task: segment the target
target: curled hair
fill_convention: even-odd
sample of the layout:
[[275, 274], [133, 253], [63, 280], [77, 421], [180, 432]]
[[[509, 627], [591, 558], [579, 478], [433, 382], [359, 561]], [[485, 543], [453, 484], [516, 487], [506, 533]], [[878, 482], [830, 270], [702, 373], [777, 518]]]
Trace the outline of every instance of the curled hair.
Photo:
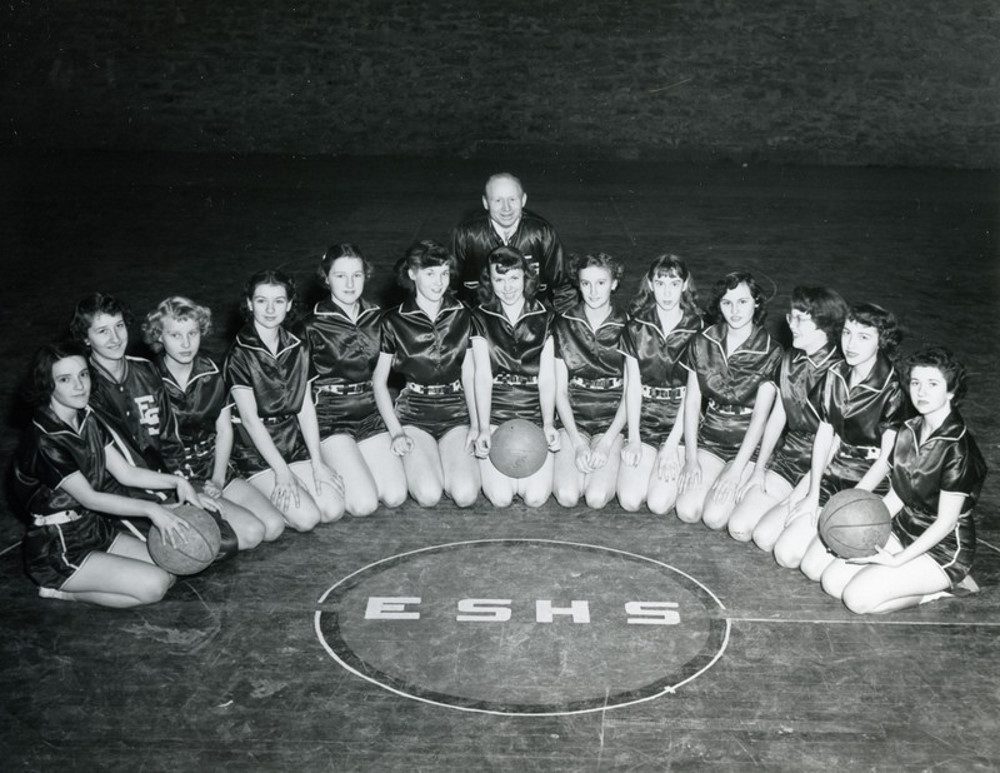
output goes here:
[[766, 317], [766, 306], [767, 300], [763, 289], [749, 271], [736, 271], [728, 274], [713, 285], [712, 293], [707, 312], [713, 323], [724, 321], [724, 317], [721, 312], [721, 301], [725, 294], [743, 284], [748, 287], [755, 305], [753, 320], [754, 325], [761, 325]]
[[87, 364], [87, 351], [80, 342], [73, 340], [68, 340], [61, 342], [43, 345], [34, 354], [31, 365], [31, 378], [25, 390], [25, 397], [30, 404], [38, 406], [47, 403], [52, 396], [55, 386], [52, 371], [54, 366], [58, 361], [71, 357], [81, 357]]
[[444, 265], [448, 266], [450, 274], [450, 282], [454, 282], [458, 268], [456, 258], [448, 249], [439, 243], [432, 240], [422, 240], [412, 244], [401, 259], [396, 264], [397, 281], [400, 286], [410, 292], [415, 291], [415, 285], [409, 274], [409, 270], [418, 271], [425, 268], [435, 267]]
[[967, 392], [967, 372], [963, 365], [948, 348], [941, 346], [931, 346], [916, 352], [903, 359], [900, 363], [901, 378], [904, 388], [908, 383], [915, 367], [933, 367], [940, 371], [945, 379], [947, 390], [953, 394], [953, 404], [958, 404]]
[[693, 279], [685, 261], [677, 255], [665, 253], [654, 258], [640, 281], [629, 311], [633, 315], [638, 315], [652, 308], [656, 303], [651, 285], [657, 277], [677, 278], [687, 282], [687, 287], [682, 293], [680, 303], [682, 309], [691, 312], [698, 312], [697, 295]]
[[194, 303], [191, 299], [181, 296], [172, 296], [161, 301], [155, 309], [147, 314], [142, 326], [143, 340], [155, 352], [162, 352], [163, 346], [160, 340], [163, 332], [163, 321], [166, 317], [178, 321], [194, 320], [198, 326], [201, 337], [207, 336], [211, 328], [211, 309]]
[[808, 314], [816, 326], [826, 334], [829, 343], [838, 344], [848, 312], [847, 302], [835, 291], [826, 287], [796, 286], [793, 291], [791, 301], [791, 309]]
[[521, 269], [524, 276], [524, 298], [530, 302], [535, 298], [538, 288], [539, 280], [536, 272], [532, 270], [523, 253], [515, 248], [503, 245], [491, 251], [480, 274], [477, 292], [480, 302], [485, 304], [494, 298], [491, 276], [491, 266], [496, 267], [496, 273], [502, 275], [512, 270]]
[[608, 253], [598, 252], [593, 254], [574, 254], [570, 256], [570, 278], [573, 285], [579, 289], [579, 275], [582, 270], [593, 267], [598, 267], [607, 270], [613, 282], [619, 282], [624, 272], [624, 267], [618, 259]]
[[861, 303], [851, 305], [846, 320], [876, 329], [878, 336], [878, 349], [888, 357], [892, 357], [903, 338], [903, 332], [896, 318], [892, 313], [880, 306], [869, 303]]
[[75, 307], [69, 328], [72, 338], [82, 344], [86, 344], [88, 340], [88, 332], [95, 318], [102, 314], [113, 316], [120, 315], [127, 326], [131, 326], [133, 319], [131, 311], [128, 306], [113, 296], [97, 292], [80, 299]]
[[317, 270], [317, 274], [324, 286], [329, 287], [328, 277], [334, 262], [340, 258], [356, 258], [361, 260], [365, 279], [370, 279], [373, 273], [373, 267], [355, 243], [344, 242], [331, 245], [323, 255]]
[[249, 321], [253, 320], [252, 306], [254, 294], [257, 287], [263, 285], [271, 285], [283, 287], [286, 293], [289, 308], [284, 323], [286, 325], [294, 320], [295, 314], [297, 297], [295, 284], [293, 279], [282, 271], [275, 269], [264, 269], [253, 274], [245, 283], [242, 294], [241, 312], [244, 318]]

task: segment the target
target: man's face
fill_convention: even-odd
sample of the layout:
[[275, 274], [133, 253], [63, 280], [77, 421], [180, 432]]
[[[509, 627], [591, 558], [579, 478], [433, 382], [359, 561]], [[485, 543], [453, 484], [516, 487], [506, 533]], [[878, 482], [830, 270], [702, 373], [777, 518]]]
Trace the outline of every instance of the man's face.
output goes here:
[[524, 205], [526, 201], [526, 196], [517, 183], [510, 179], [501, 177], [489, 182], [483, 200], [484, 208], [488, 210], [491, 219], [499, 228], [508, 229], [514, 227], [519, 222]]

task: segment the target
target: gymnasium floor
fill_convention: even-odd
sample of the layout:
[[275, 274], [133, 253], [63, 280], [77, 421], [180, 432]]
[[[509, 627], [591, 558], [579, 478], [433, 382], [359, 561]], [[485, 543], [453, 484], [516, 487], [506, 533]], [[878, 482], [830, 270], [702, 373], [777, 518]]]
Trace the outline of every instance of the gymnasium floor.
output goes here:
[[[0, 385], [6, 421], [0, 439], [0, 455], [6, 469], [24, 415], [13, 395], [33, 346], [62, 332], [76, 298], [95, 289], [115, 293], [143, 313], [166, 294], [187, 293], [215, 309], [220, 323], [208, 346], [219, 355], [232, 328], [239, 285], [254, 269], [278, 265], [294, 273], [315, 299], [312, 269], [327, 243], [357, 240], [376, 262], [375, 295], [390, 288], [389, 266], [411, 239], [442, 238], [465, 210], [478, 206], [479, 187], [490, 172], [506, 168], [524, 178], [531, 206], [554, 222], [569, 249], [607, 250], [629, 260], [622, 301], [651, 255], [667, 249], [687, 257], [703, 288], [725, 270], [744, 266], [773, 280], [776, 295], [770, 321], [776, 334], [793, 285], [828, 282], [851, 300], [874, 300], [897, 312], [909, 332], [903, 348], [941, 342], [959, 351], [974, 378], [964, 410], [992, 469], [978, 512], [981, 540], [975, 572], [983, 593], [879, 618], [855, 618], [797, 573], [779, 570], [768, 555], [699, 526], [608, 508], [522, 507], [423, 510], [413, 504], [293, 535], [183, 581], [156, 607], [120, 612], [41, 601], [20, 572], [17, 525], [5, 501], [0, 527], [0, 758], [5, 769], [531, 770], [789, 769], [995, 769], [1000, 763], [1000, 592], [1000, 428], [996, 416], [1000, 304], [997, 176], [986, 172], [589, 163], [576, 159], [471, 161], [353, 160], [53, 154], [1, 159], [0, 221], [6, 281], [0, 311]], [[457, 603], [468, 598], [505, 600], [508, 622], [461, 622]], [[670, 625], [624, 625], [629, 601], [660, 602]], [[367, 618], [374, 599], [391, 597], [408, 618]], [[590, 622], [557, 611], [585, 600]], [[545, 600], [557, 609], [553, 623], [539, 622]]]

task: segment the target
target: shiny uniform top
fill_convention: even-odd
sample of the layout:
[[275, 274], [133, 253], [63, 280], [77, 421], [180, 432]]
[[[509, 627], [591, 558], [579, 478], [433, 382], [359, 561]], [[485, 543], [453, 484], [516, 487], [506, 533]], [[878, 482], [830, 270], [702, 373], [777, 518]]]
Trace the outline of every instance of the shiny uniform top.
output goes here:
[[214, 454], [217, 419], [230, 400], [221, 370], [210, 358], [198, 354], [192, 364], [192, 369], [185, 387], [180, 386], [166, 365], [165, 356], [161, 354], [156, 359], [155, 363], [163, 381], [178, 428], [178, 433], [185, 455], [175, 470], [192, 479], [205, 479], [211, 476]]
[[14, 467], [16, 493], [29, 515], [48, 515], [68, 510], [83, 512], [81, 505], [69, 494], [60, 488], [62, 481], [79, 471], [94, 490], [121, 494], [120, 486], [107, 470], [104, 449], [114, 443], [111, 435], [89, 406], [79, 413], [81, 424], [78, 431], [64, 422], [46, 405], [36, 410], [30, 427], [19, 447]]
[[753, 408], [757, 390], [762, 383], [776, 381], [783, 350], [781, 346], [773, 340], [764, 327], [754, 324], [750, 336], [733, 352], [727, 353], [725, 345], [727, 326], [725, 322], [719, 322], [705, 329], [692, 338], [682, 364], [696, 374], [703, 397], [719, 405]]
[[[115, 520], [84, 508], [61, 487], [62, 482], [79, 471], [95, 491], [119, 494], [124, 490], [106, 469], [105, 448], [114, 442], [107, 428], [89, 406], [79, 413], [80, 425], [79, 431], [65, 423], [47, 405], [38, 408], [18, 450], [14, 466], [14, 488], [27, 516], [27, 532], [22, 543], [25, 573], [39, 586], [57, 589], [82, 565], [89, 553], [95, 550], [107, 550], [114, 541], [118, 532]], [[60, 518], [64, 511], [74, 512], [74, 519]], [[40, 524], [40, 518], [51, 517], [57, 522]]]
[[444, 296], [437, 318], [433, 322], [417, 305], [415, 297], [411, 296], [383, 317], [381, 329], [380, 351], [393, 356], [392, 367], [409, 382], [422, 385], [442, 385], [461, 380], [462, 367], [472, 332], [472, 313], [465, 305], [450, 295]]
[[131, 464], [162, 472], [173, 470], [181, 452], [176, 420], [171, 410], [168, 394], [158, 370], [154, 364], [145, 358], [126, 356], [124, 374], [120, 382], [116, 382], [109, 372], [90, 358], [90, 363], [93, 374], [90, 405], [101, 419], [111, 430], [118, 449]]
[[278, 329], [277, 353], [273, 355], [260, 338], [252, 322], [241, 329], [227, 355], [223, 368], [226, 382], [230, 390], [245, 388], [253, 390], [259, 417], [263, 419], [292, 416], [296, 416], [301, 409], [306, 395], [309, 378], [310, 360], [308, 348], [300, 339], [282, 327]]
[[896, 373], [888, 359], [879, 353], [871, 372], [864, 380], [852, 387], [849, 386], [851, 367], [844, 360], [830, 367], [824, 380], [821, 415], [822, 419], [831, 425], [842, 443], [858, 447], [880, 447], [882, 435], [888, 430], [897, 431], [904, 420], [904, 398]]
[[[530, 267], [540, 277], [539, 294], [551, 300], [556, 310], [563, 311], [572, 307], [578, 299], [577, 291], [570, 280], [562, 247], [554, 228], [542, 217], [526, 209], [522, 213], [518, 226], [506, 246], [515, 247], [525, 256]], [[496, 231], [486, 210], [462, 222], [452, 233], [452, 251], [459, 263], [460, 280], [464, 287], [463, 298], [473, 298], [489, 254], [497, 247], [504, 246], [504, 242]]]
[[305, 337], [309, 347], [312, 365], [312, 375], [315, 379], [314, 386], [324, 384], [345, 385], [370, 381], [379, 356], [380, 348], [381, 308], [362, 299], [357, 320], [351, 320], [332, 299], [327, 298], [316, 304], [304, 323]]
[[810, 356], [797, 348], [786, 351], [780, 363], [778, 379], [779, 394], [786, 417], [786, 422], [781, 444], [770, 463], [770, 468], [794, 485], [810, 470], [813, 440], [819, 425], [824, 377], [831, 367], [843, 361], [836, 346], [827, 345]]
[[688, 372], [681, 362], [691, 339], [703, 326], [703, 322], [696, 310], [684, 310], [682, 317], [675, 327], [664, 335], [655, 303], [628, 320], [620, 341], [620, 352], [637, 360], [641, 384], [646, 387], [675, 390], [668, 397], [644, 397], [639, 425], [641, 437], [647, 442], [653, 443], [665, 440], [675, 422], [683, 404], [683, 390], [686, 385]]
[[541, 354], [546, 340], [551, 336], [555, 315], [538, 300], [526, 301], [519, 317], [513, 325], [506, 316], [499, 299], [493, 298], [488, 303], [479, 305], [473, 312], [473, 336], [485, 339], [489, 348], [491, 368], [494, 379], [504, 374], [531, 377], [538, 377]]
[[951, 532], [927, 552], [943, 567], [953, 583], [960, 581], [971, 567], [976, 541], [972, 512], [978, 501], [987, 472], [986, 464], [976, 442], [958, 411], [953, 408], [939, 428], [921, 443], [920, 434], [924, 419], [920, 415], [905, 422], [898, 433], [893, 452], [893, 462], [890, 474], [891, 487], [903, 504], [903, 509], [893, 521], [893, 528], [904, 547], [912, 543], [936, 520], [940, 492], [963, 494], [965, 498], [958, 522]]
[[635, 316], [629, 318], [621, 337], [620, 350], [622, 354], [630, 356], [637, 360], [642, 384], [646, 386], [665, 388], [684, 387], [687, 381], [687, 372], [682, 363], [684, 353], [691, 339], [703, 326], [701, 316], [690, 310], [685, 310], [681, 319], [673, 329], [664, 334], [655, 304]]

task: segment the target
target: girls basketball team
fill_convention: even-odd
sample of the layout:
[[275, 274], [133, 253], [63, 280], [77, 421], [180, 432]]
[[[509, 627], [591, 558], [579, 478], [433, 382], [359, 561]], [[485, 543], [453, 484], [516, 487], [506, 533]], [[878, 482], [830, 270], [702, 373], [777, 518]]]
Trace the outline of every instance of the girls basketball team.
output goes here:
[[[128, 356], [130, 313], [118, 299], [97, 293], [78, 303], [70, 328], [74, 342], [42, 347], [33, 362], [34, 418], [16, 457], [16, 488], [26, 516], [25, 568], [42, 596], [122, 607], [156, 602], [175, 579], [152, 563], [141, 535], [151, 522], [172, 542], [189, 526], [171, 508], [187, 502], [209, 510], [221, 525], [223, 555], [277, 539], [286, 526], [299, 530], [401, 504], [408, 495], [427, 508], [446, 496], [461, 508], [473, 505], [481, 491], [498, 508], [519, 497], [532, 508], [549, 501], [600, 508], [616, 497], [624, 510], [676, 515], [769, 550], [782, 567], [797, 568], [856, 612], [884, 612], [977, 588], [969, 574], [976, 542], [973, 512], [986, 472], [982, 455], [956, 407], [966, 389], [965, 370], [949, 351], [936, 346], [896, 362], [900, 331], [894, 315], [872, 303], [849, 306], [829, 287], [795, 287], [786, 316], [793, 344], [787, 352], [766, 332], [766, 293], [749, 272], [732, 272], [716, 283], [702, 309], [688, 265], [675, 255], [658, 255], [644, 273], [627, 315], [611, 303], [624, 271], [615, 257], [602, 253], [575, 257], [571, 268], [579, 303], [558, 315], [540, 295], [527, 257], [507, 245], [492, 251], [479, 279], [478, 304], [471, 308], [452, 295], [458, 265], [445, 246], [425, 240], [411, 246], [396, 268], [407, 299], [385, 310], [363, 296], [371, 267], [356, 244], [336, 244], [323, 255], [318, 272], [329, 293], [296, 324], [300, 306], [293, 280], [278, 270], [259, 271], [248, 279], [239, 305], [246, 321], [220, 367], [198, 350], [211, 324], [211, 311], [184, 297], [168, 297], [147, 315], [141, 329], [154, 361]], [[878, 492], [895, 518], [887, 547], [868, 558], [845, 561], [828, 553], [816, 530], [821, 507], [833, 493], [852, 487]], [[512, 417], [530, 420], [542, 427], [551, 452], [540, 470], [523, 480], [506, 477], [489, 460], [492, 431]], [[388, 384], [393, 373], [403, 385], [395, 397]]]

